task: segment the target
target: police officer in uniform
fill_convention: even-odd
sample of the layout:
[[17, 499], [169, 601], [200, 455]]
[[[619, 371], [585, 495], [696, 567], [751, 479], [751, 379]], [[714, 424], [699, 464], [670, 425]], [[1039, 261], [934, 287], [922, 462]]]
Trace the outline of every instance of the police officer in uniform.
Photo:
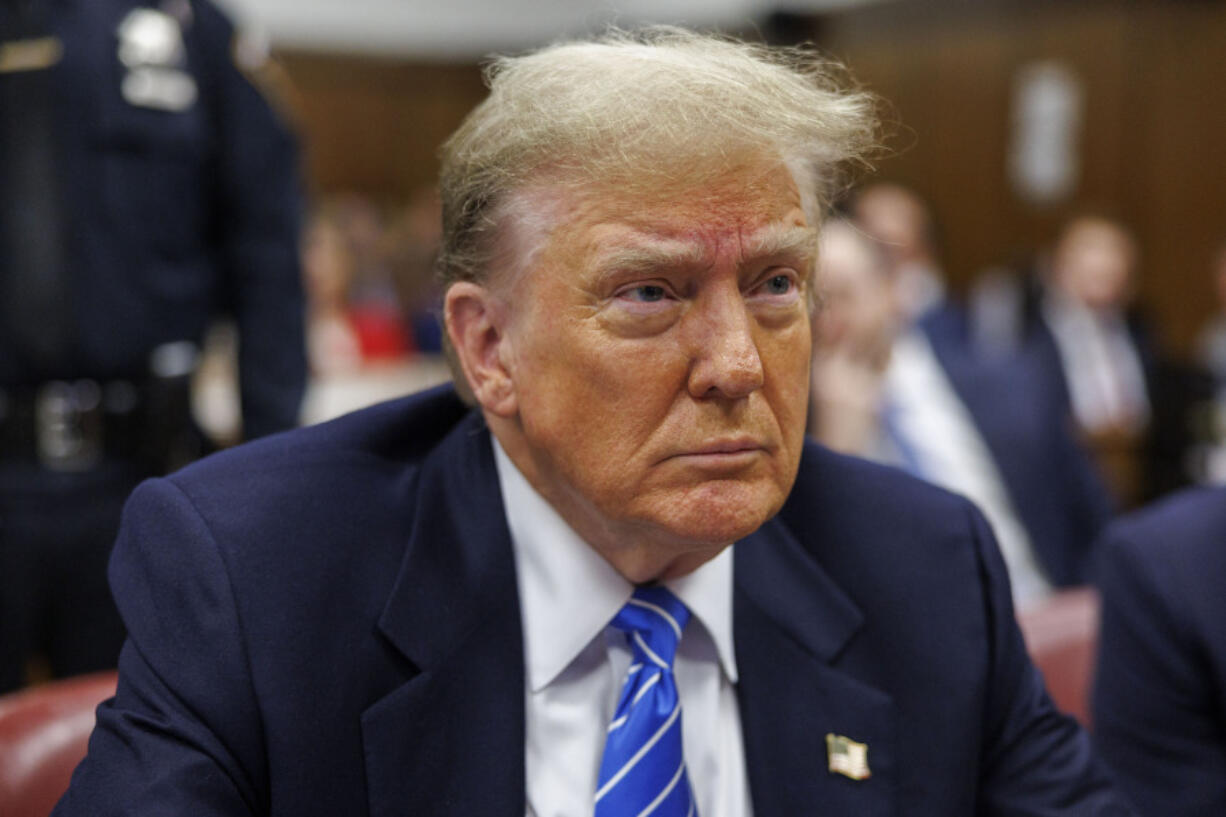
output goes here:
[[295, 425], [306, 378], [298, 236], [301, 207], [294, 140], [249, 78], [256, 62], [222, 14], [206, 0], [0, 0], [0, 692], [23, 684], [30, 655], [44, 654], [53, 675], [67, 675], [113, 666], [124, 634], [105, 585], [105, 566], [123, 502], [135, 482], [183, 463], [199, 452], [198, 435], [190, 418], [187, 385], [202, 334], [217, 313], [229, 313], [237, 323], [244, 436], [249, 438]]

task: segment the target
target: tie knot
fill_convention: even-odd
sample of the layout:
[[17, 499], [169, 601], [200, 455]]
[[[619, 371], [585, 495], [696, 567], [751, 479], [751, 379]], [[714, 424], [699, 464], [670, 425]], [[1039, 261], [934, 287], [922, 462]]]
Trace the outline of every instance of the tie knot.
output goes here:
[[612, 625], [627, 634], [636, 662], [659, 665], [662, 669], [670, 669], [682, 633], [690, 617], [689, 611], [681, 601], [663, 586], [638, 587], [626, 604], [612, 620]]

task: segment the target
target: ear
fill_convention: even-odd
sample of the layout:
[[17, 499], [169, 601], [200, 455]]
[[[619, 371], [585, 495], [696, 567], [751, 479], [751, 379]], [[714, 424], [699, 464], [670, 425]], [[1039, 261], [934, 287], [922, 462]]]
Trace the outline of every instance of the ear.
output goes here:
[[517, 410], [514, 386], [507, 363], [509, 345], [505, 334], [507, 311], [506, 303], [490, 289], [477, 283], [462, 281], [454, 284], [447, 290], [444, 301], [444, 317], [446, 329], [457, 359], [473, 395], [484, 410], [502, 417], [511, 417]]

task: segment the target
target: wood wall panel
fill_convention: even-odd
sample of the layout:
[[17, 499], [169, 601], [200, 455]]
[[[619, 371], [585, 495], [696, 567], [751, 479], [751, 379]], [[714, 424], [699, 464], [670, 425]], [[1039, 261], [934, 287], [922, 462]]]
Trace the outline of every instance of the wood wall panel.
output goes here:
[[1145, 106], [1133, 112], [1138, 134], [1143, 134], [1145, 160], [1123, 171], [1136, 177], [1136, 195], [1144, 204], [1147, 265], [1141, 293], [1166, 320], [1168, 334], [1182, 342], [1190, 341], [1193, 330], [1211, 309], [1209, 266], [1211, 253], [1226, 237], [1226, 11], [1219, 5], [1182, 6], [1159, 15], [1151, 12], [1138, 19], [1138, 26], [1144, 33], [1145, 53], [1138, 49], [1131, 70], [1148, 93], [1140, 100]]
[[356, 191], [386, 202], [406, 201], [417, 188], [434, 184], [437, 177], [437, 148], [486, 93], [478, 65], [447, 65], [298, 53], [279, 53], [276, 58], [286, 74], [305, 147], [307, 173], [312, 190], [321, 194]]

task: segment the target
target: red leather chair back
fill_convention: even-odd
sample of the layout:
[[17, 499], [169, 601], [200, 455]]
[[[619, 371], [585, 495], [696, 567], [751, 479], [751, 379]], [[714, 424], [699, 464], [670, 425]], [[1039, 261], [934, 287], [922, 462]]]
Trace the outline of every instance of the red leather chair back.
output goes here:
[[88, 739], [95, 722], [95, 709], [100, 702], [114, 694], [116, 686], [116, 672], [98, 674], [48, 683], [0, 697], [0, 814], [4, 817], [46, 817], [67, 788], [73, 770], [85, 755]]
[[1098, 593], [1091, 587], [1063, 591], [1044, 601], [1019, 613], [1018, 620], [1029, 654], [1043, 676], [1051, 697], [1061, 710], [1073, 716], [1084, 726], [1091, 727], [1089, 693], [1092, 684], [1098, 636], [1100, 603]]

